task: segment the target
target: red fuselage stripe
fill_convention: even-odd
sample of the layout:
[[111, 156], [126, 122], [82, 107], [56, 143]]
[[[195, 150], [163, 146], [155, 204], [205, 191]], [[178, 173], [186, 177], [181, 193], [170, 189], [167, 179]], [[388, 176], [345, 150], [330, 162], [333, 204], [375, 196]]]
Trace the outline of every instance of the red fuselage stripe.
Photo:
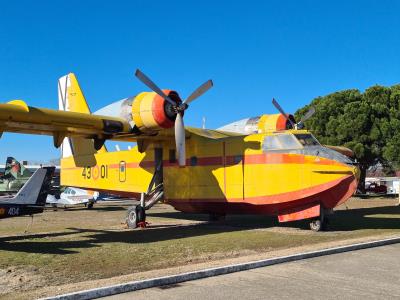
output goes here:
[[[226, 156], [224, 162], [224, 156], [208, 157], [197, 157], [197, 161], [195, 166], [230, 166], [239, 164], [244, 158], [243, 165], [272, 164], [303, 164], [308, 163], [318, 165], [331, 165], [344, 166], [342, 163], [324, 158], [318, 157], [311, 161], [312, 160], [307, 159], [305, 155], [295, 154], [284, 154], [280, 153], [278, 154], [264, 154], [240, 155]], [[140, 162], [132, 162], [126, 163], [126, 168], [141, 168], [154, 167], [154, 161], [142, 161]], [[167, 160], [163, 160], [163, 167], [178, 167], [178, 162], [172, 163]], [[110, 164], [107, 166], [111, 169], [119, 168], [119, 164]], [[81, 169], [78, 167], [72, 167], [70, 168], [63, 168], [63, 170]], [[187, 158], [187, 165], [190, 166], [191, 160]]]

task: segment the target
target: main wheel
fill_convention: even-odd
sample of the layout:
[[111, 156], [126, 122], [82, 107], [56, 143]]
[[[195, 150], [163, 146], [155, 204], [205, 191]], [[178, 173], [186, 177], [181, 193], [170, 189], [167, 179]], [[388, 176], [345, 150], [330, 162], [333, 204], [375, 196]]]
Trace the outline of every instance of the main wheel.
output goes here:
[[87, 205], [87, 209], [92, 209], [94, 204], [93, 202], [88, 202]]
[[321, 231], [323, 226], [322, 227], [322, 223], [321, 220], [317, 219], [316, 220], [312, 220], [310, 223], [310, 229], [316, 232], [317, 232]]
[[137, 228], [139, 222], [145, 222], [146, 217], [145, 210], [142, 206], [138, 205], [137, 206], [133, 206], [128, 209], [126, 218], [126, 222], [129, 228], [133, 229]]
[[323, 220], [319, 219], [312, 220], [310, 223], [310, 229], [316, 232], [328, 230], [327, 229], [329, 221], [328, 218], [324, 217]]

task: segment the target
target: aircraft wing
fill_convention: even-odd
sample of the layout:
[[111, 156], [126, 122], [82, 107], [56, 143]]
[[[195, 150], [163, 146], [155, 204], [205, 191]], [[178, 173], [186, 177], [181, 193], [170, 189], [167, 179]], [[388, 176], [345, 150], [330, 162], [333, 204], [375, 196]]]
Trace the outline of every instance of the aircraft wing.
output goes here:
[[103, 140], [109, 139], [118, 134], [131, 134], [130, 126], [127, 121], [121, 118], [89, 114], [76, 112], [38, 108], [27, 106], [22, 100], [15, 100], [4, 104], [0, 104], [0, 132], [12, 132], [34, 134], [50, 135], [54, 137], [54, 146], [59, 147], [65, 137], [80, 137]]

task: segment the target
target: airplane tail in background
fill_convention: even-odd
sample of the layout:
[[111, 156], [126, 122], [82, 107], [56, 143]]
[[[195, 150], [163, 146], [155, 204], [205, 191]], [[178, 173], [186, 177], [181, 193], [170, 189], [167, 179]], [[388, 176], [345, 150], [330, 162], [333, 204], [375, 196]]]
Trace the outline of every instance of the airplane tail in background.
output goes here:
[[19, 161], [12, 157], [7, 157], [4, 173], [5, 176], [10, 175], [15, 178], [28, 177], [32, 175], [30, 171], [23, 166]]
[[[58, 80], [58, 88], [59, 110], [76, 112], [88, 114], [91, 114], [91, 112], [80, 87], [76, 77], [73, 73], [70, 73], [62, 77]], [[93, 140], [81, 138], [73, 138], [65, 137], [61, 147], [62, 158], [68, 157], [74, 155], [78, 156], [83, 155], [90, 155], [99, 152], [99, 153], [107, 151], [104, 145], [99, 151], [94, 150]]]
[[20, 190], [17, 194], [14, 199], [10, 201], [13, 204], [38, 205], [43, 206], [45, 205], [47, 196], [50, 190], [51, 181], [54, 171], [55, 167], [45, 167], [39, 169], [34, 173]]

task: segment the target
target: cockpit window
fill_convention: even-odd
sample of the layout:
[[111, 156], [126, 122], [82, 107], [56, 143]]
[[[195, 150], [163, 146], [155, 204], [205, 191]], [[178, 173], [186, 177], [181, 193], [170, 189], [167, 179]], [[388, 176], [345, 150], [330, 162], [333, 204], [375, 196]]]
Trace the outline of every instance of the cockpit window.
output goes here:
[[318, 141], [317, 141], [313, 135], [309, 134], [295, 134], [295, 136], [300, 143], [304, 146], [315, 146], [320, 145]]
[[266, 150], [280, 150], [293, 149], [297, 149], [301, 148], [301, 146], [295, 137], [291, 134], [280, 134], [276, 135], [273, 135], [265, 137], [263, 148]]
[[295, 149], [302, 148], [292, 134], [282, 134], [277, 136], [281, 144], [283, 149]]
[[276, 136], [267, 136], [264, 141], [264, 143], [263, 145], [265, 149], [281, 149], [281, 146]]

